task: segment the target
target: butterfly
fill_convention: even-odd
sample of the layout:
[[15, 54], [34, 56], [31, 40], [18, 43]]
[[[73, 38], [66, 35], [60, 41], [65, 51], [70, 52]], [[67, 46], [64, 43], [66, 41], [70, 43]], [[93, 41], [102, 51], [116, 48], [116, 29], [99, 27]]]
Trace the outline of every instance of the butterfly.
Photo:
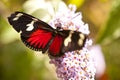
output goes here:
[[87, 37], [88, 36], [80, 32], [71, 30], [62, 30], [60, 29], [61, 25], [56, 26], [57, 28], [55, 29], [45, 22], [28, 14], [22, 12], [18, 12], [18, 11], [13, 13], [8, 17], [8, 21], [19, 34], [20, 32], [20, 36], [23, 43], [29, 48], [36, 51], [42, 51], [42, 53], [44, 53], [48, 52], [49, 55], [55, 57], [59, 57], [63, 55], [64, 55], [64, 53], [71, 51], [79, 50], [82, 49], [85, 44], [85, 42]]

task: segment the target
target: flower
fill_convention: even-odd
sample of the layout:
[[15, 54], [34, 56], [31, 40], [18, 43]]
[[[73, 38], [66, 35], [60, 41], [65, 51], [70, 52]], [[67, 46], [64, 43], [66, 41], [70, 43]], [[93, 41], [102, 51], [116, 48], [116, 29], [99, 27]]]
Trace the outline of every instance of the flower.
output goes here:
[[[96, 78], [101, 78], [99, 77], [103, 76], [103, 74], [104, 74], [106, 69], [106, 65], [105, 61], [102, 50], [101, 51], [101, 47], [98, 43], [97, 45], [92, 45], [94, 46], [90, 47], [90, 51], [92, 54], [95, 60], [94, 63], [95, 61], [96, 73]], [[97, 54], [96, 55], [96, 53], [97, 53]], [[100, 64], [100, 65], [99, 66], [99, 64]]]
[[84, 24], [83, 20], [82, 22], [82, 17], [80, 12], [75, 13], [76, 8], [74, 5], [70, 5], [67, 7], [69, 8], [62, 11], [61, 10], [57, 12], [55, 17], [53, 18], [49, 24], [54, 28], [56, 29], [57, 26], [55, 26], [61, 24], [62, 25], [61, 28], [65, 30], [66, 29], [77, 31], [79, 31], [85, 34], [89, 34], [88, 24]]
[[[94, 78], [96, 71], [94, 64], [94, 60], [92, 56], [90, 55], [92, 54], [88, 49], [88, 47], [92, 45], [92, 41], [91, 39], [87, 39], [85, 43], [85, 46], [80, 50], [78, 50], [70, 52], [66, 52], [63, 56], [55, 58], [51, 58], [50, 63], [55, 65], [56, 67], [56, 71], [58, 78], [62, 79], [63, 80], [94, 80]], [[49, 24], [55, 28], [60, 26], [58, 25], [62, 25], [60, 27], [64, 30], [72, 30], [81, 32], [87, 35], [91, 32], [89, 32], [88, 24], [84, 24], [83, 20], [82, 22], [82, 17], [80, 12], [75, 13], [76, 7], [73, 5], [69, 5], [67, 9], [64, 10], [66, 11], [61, 11], [61, 10], [57, 12], [55, 17], [51, 20]]]

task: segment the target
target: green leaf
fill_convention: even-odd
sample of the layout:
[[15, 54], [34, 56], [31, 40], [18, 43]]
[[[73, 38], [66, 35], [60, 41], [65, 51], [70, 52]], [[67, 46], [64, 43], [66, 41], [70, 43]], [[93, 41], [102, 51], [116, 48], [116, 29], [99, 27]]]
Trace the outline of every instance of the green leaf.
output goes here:
[[99, 37], [97, 42], [100, 43], [106, 44], [110, 43], [115, 40], [119, 38], [120, 36], [120, 0], [117, 0], [113, 1], [113, 3], [109, 17], [107, 22], [101, 31], [100, 30], [99, 36], [101, 37]]
[[120, 47], [120, 44], [119, 46], [120, 42], [120, 39], [117, 40], [110, 44], [102, 46], [102, 48], [105, 58], [106, 66], [106, 70], [109, 77], [109, 80], [120, 80], [120, 75], [119, 77], [120, 71], [120, 49], [119, 51]]

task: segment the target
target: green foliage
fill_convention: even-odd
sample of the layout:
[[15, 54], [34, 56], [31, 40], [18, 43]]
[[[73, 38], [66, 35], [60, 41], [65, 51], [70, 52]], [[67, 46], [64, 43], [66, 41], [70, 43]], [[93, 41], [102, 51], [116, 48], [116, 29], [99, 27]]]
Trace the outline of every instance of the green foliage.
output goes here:
[[1, 59], [0, 58], [1, 62], [2, 66], [1, 67], [2, 75], [1, 79], [2, 78], [1, 80], [29, 80], [30, 77], [29, 77], [31, 74], [32, 67], [31, 66], [32, 54], [31, 56], [30, 52], [26, 51], [18, 41], [14, 41], [14, 42], [7, 44], [0, 45], [0, 47], [1, 55], [0, 53]]
[[106, 23], [98, 35], [98, 37], [99, 37], [97, 42], [102, 45], [103, 53], [104, 51], [107, 67], [107, 71], [109, 76], [109, 80], [120, 80], [120, 77], [116, 74], [120, 74], [120, 69], [119, 71], [120, 65], [120, 61], [119, 63], [120, 55], [120, 49], [119, 51], [120, 47], [120, 0], [114, 0], [112, 6], [111, 11], [109, 15], [109, 17]]
[[117, 74], [120, 74], [120, 69], [119, 71], [120, 65], [120, 59], [119, 61], [120, 57], [120, 49], [119, 51], [120, 47], [120, 39], [119, 39], [114, 42], [110, 44], [102, 46], [103, 48], [103, 50], [105, 57], [107, 67], [107, 71], [109, 76], [109, 80], [120, 80], [120, 76]]
[[120, 38], [120, 0], [115, 0], [113, 3], [111, 11], [108, 19], [107, 22], [104, 26], [99, 35], [100, 36], [98, 40], [98, 43], [105, 43], [103, 44], [111, 43], [115, 40], [119, 38]]

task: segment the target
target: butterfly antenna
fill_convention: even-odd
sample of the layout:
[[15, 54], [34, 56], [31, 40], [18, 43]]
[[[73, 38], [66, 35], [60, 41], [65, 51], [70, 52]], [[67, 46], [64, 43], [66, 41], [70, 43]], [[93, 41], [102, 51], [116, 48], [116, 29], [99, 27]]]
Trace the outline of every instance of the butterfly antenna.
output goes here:
[[76, 13], [76, 15], [71, 19], [73, 19], [80, 15], [82, 13], [78, 12], [80, 13]]

